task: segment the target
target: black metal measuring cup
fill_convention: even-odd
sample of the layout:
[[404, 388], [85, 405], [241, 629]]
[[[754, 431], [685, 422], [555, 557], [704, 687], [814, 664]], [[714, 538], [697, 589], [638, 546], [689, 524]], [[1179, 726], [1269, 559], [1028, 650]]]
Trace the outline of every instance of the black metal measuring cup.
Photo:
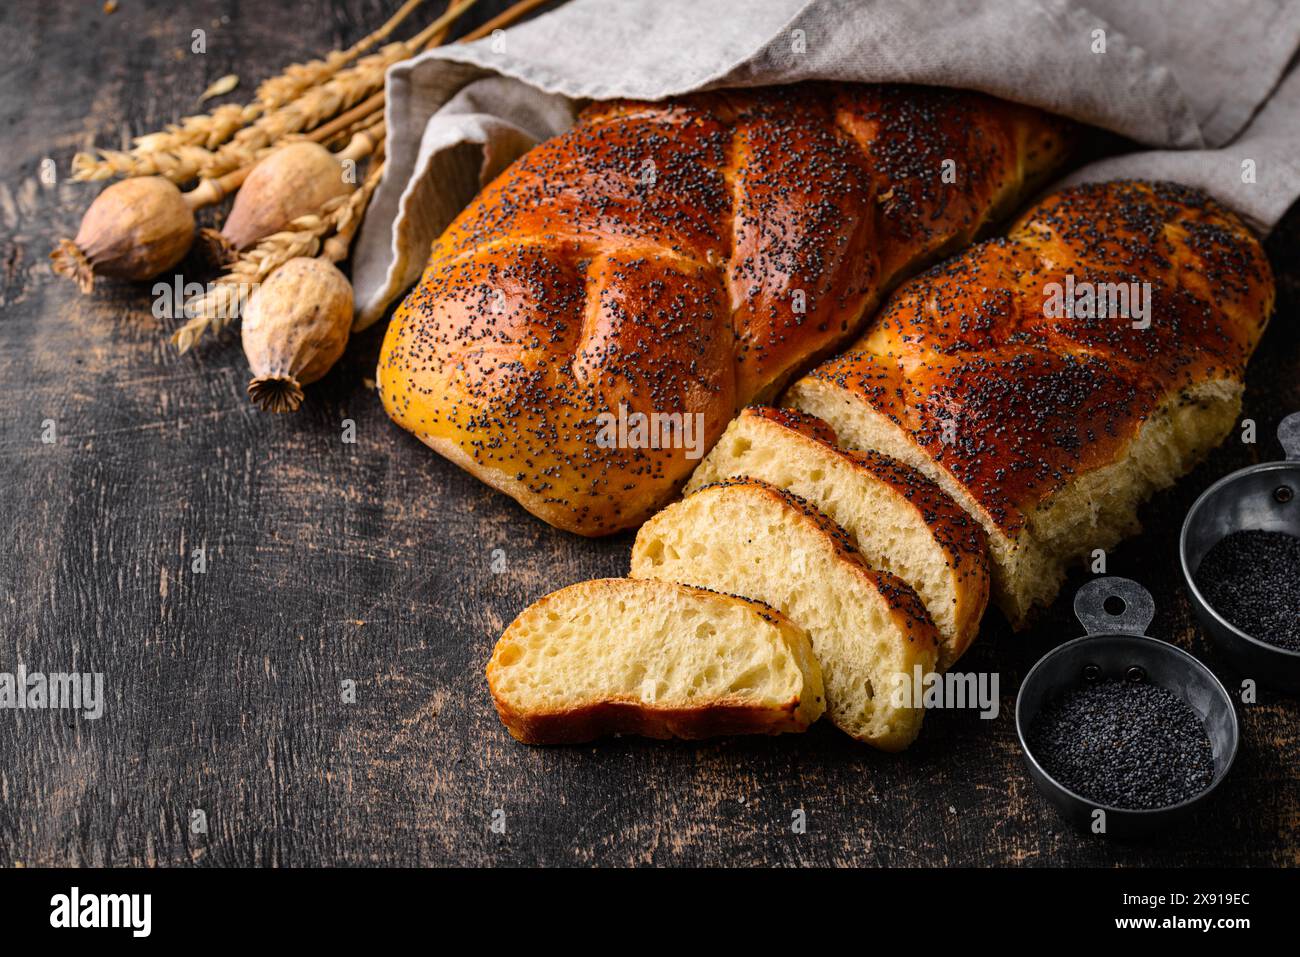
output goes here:
[[[1086, 583], [1075, 595], [1074, 610], [1087, 635], [1062, 644], [1041, 658], [1023, 679], [1016, 702], [1016, 729], [1028, 770], [1037, 787], [1066, 818], [1081, 828], [1096, 830], [1097, 821], [1104, 821], [1104, 834], [1115, 837], [1136, 836], [1176, 822], [1185, 817], [1217, 788], [1233, 763], [1239, 742], [1239, 727], [1233, 703], [1223, 685], [1205, 665], [1176, 646], [1144, 634], [1156, 611], [1152, 595], [1138, 583], [1122, 577], [1102, 577]], [[1204, 725], [1212, 746], [1214, 773], [1209, 787], [1182, 803], [1156, 809], [1125, 809], [1102, 805], [1063, 786], [1046, 771], [1029, 747], [1028, 733], [1042, 709], [1074, 686], [1111, 678], [1148, 681], [1177, 695], [1193, 709]]]
[[1287, 457], [1284, 461], [1263, 463], [1237, 471], [1217, 481], [1194, 502], [1185, 519], [1180, 538], [1180, 562], [1195, 614], [1216, 644], [1244, 675], [1289, 692], [1300, 693], [1300, 654], [1256, 638], [1227, 621], [1212, 607], [1196, 585], [1195, 574], [1206, 554], [1219, 540], [1234, 532], [1248, 530], [1277, 531], [1300, 537], [1300, 412], [1289, 415], [1279, 424], [1278, 435]]

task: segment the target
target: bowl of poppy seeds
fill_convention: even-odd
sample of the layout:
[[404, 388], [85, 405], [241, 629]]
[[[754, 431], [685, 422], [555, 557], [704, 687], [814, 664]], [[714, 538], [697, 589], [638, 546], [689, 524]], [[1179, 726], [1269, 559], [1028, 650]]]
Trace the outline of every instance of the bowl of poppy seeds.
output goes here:
[[1045, 771], [1060, 784], [1096, 806], [1149, 811], [1179, 804], [1205, 791], [1213, 780], [1214, 765], [1211, 741], [1197, 713], [1174, 693], [1143, 678], [1099, 677], [1068, 689], [1042, 709], [1030, 727], [1027, 743]]
[[1016, 728], [1030, 774], [1042, 793], [1072, 822], [1093, 832], [1120, 837], [1136, 836], [1170, 824], [1186, 816], [1218, 787], [1234, 760], [1240, 732], [1232, 700], [1218, 679], [1197, 659], [1172, 644], [1144, 635], [1154, 615], [1154, 602], [1141, 584], [1110, 576], [1089, 582], [1076, 594], [1075, 611], [1088, 634], [1060, 645], [1041, 659], [1024, 678], [1016, 703]]
[[1192, 606], [1204, 629], [1243, 675], [1292, 693], [1300, 693], [1300, 412], [1283, 419], [1277, 435], [1289, 458], [1245, 468], [1216, 482], [1199, 497], [1186, 516], [1180, 539], [1180, 559]]

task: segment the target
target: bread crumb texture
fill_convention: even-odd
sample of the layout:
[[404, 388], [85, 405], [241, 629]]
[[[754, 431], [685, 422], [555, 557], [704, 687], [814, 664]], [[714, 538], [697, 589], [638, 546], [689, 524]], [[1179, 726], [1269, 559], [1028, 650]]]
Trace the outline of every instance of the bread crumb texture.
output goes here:
[[658, 581], [603, 579], [573, 585], [543, 597], [520, 614], [500, 638], [487, 667], [489, 686], [503, 721], [518, 739], [533, 743], [576, 742], [616, 733], [691, 738], [724, 733], [801, 731], [825, 710], [821, 671], [805, 632], [777, 611], [750, 599]]
[[925, 673], [935, 669], [938, 656], [938, 633], [915, 592], [895, 576], [867, 567], [843, 530], [802, 498], [758, 480], [729, 480], [702, 488], [656, 515], [639, 530], [632, 553], [631, 576], [682, 582], [750, 596], [769, 604], [806, 630], [822, 668], [830, 720], [852, 736], [886, 750], [902, 750], [918, 735], [924, 709], [897, 707], [891, 701], [897, 682], [919, 664]]

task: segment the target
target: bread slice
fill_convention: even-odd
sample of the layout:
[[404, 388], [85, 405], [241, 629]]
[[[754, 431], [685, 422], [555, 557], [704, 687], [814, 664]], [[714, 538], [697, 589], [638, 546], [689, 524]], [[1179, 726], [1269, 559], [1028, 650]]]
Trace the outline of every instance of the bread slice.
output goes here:
[[578, 583], [547, 595], [523, 611], [501, 636], [485, 671], [501, 719], [515, 739], [535, 744], [583, 742], [617, 732], [660, 738], [699, 738], [711, 735], [803, 731], [825, 711], [821, 671], [805, 632], [780, 613], [750, 599], [659, 581], [602, 579]]
[[929, 673], [937, 664], [937, 632], [915, 592], [889, 573], [871, 569], [863, 562], [842, 529], [808, 503], [789, 492], [756, 480], [733, 480], [705, 487], [657, 514], [640, 528], [633, 550], [631, 576], [676, 581], [747, 595], [772, 605], [808, 632], [825, 679], [828, 713], [835, 724], [853, 736], [885, 750], [902, 750], [917, 737], [924, 714], [923, 708], [900, 707], [892, 700], [900, 678], [911, 679], [916, 666]]
[[941, 641], [939, 667], [947, 670], [975, 639], [988, 598], [989, 580], [986, 536], [983, 527], [932, 481], [914, 469], [878, 452], [854, 452], [839, 447], [832, 429], [819, 418], [795, 410], [756, 406], [743, 409], [686, 485], [686, 492], [723, 479], [742, 476], [760, 479], [790, 491], [812, 503], [846, 531], [869, 566], [895, 574], [917, 592], [938, 629]]

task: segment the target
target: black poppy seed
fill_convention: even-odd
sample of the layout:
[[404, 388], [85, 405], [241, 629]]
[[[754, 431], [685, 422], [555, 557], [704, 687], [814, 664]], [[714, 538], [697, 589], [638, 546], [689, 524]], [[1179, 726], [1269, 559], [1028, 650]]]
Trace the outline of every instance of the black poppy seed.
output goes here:
[[1027, 735], [1030, 752], [1049, 775], [1066, 788], [1099, 805], [1125, 809], [1155, 809], [1182, 803], [1207, 789], [1213, 781], [1214, 762], [1211, 742], [1197, 714], [1179, 696], [1157, 685], [1117, 677], [1078, 685], [1042, 709]]
[[1246, 530], [1232, 533], [1220, 540], [1207, 552], [1195, 574], [1196, 585], [1213, 609], [1234, 626], [1254, 638], [1291, 651], [1300, 651], [1300, 537], [1274, 531]]

